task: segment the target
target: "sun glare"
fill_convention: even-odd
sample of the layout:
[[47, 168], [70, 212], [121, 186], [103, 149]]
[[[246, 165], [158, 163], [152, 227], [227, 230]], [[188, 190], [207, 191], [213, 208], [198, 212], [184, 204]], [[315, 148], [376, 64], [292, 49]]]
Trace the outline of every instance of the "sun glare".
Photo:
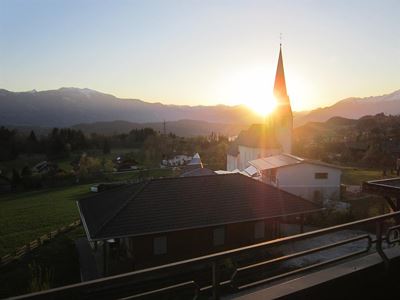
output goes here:
[[271, 96], [269, 97], [267, 97], [259, 101], [252, 103], [248, 103], [247, 106], [253, 110], [256, 113], [262, 116], [266, 116], [270, 114], [275, 110], [276, 106], [276, 101], [275, 97]]
[[276, 101], [272, 94], [273, 78], [268, 78], [272, 75], [262, 68], [250, 68], [252, 69], [243, 70], [226, 77], [220, 87], [220, 99], [223, 99], [227, 103], [234, 105], [239, 104], [244, 104], [255, 112], [261, 116], [265, 116], [271, 113], [276, 108]]

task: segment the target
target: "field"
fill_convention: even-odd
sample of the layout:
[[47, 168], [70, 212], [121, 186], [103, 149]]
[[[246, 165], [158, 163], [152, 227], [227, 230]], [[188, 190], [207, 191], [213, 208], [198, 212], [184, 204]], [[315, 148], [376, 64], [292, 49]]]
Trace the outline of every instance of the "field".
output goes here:
[[[85, 184], [58, 188], [46, 189], [34, 191], [5, 194], [0, 196], [0, 256], [11, 253], [17, 248], [44, 234], [68, 224], [79, 218], [76, 201], [90, 195], [89, 189], [92, 184]], [[83, 228], [79, 227], [72, 231], [58, 236], [19, 260], [2, 268], [0, 274], [0, 298], [11, 296], [51, 287], [55, 287], [80, 281], [79, 266], [74, 240], [78, 237], [84, 235]], [[139, 171], [107, 174], [107, 180], [112, 181], [133, 180], [139, 177]], [[153, 177], [165, 177], [173, 175], [172, 169], [154, 169], [148, 171], [144, 171], [146, 176]], [[34, 281], [39, 278], [39, 287]], [[48, 279], [42, 277], [49, 275]]]
[[74, 240], [79, 237], [84, 235], [83, 228], [79, 227], [72, 231], [58, 236], [19, 260], [12, 263], [2, 268], [0, 274], [0, 299], [36, 291], [70, 284], [80, 282], [80, 276], [78, 255], [75, 247]]
[[[66, 225], [79, 218], [75, 201], [89, 195], [89, 191], [91, 184], [85, 184], [56, 188], [6, 194], [0, 196], [0, 257], [8, 253], [38, 237], [62, 226]], [[141, 173], [146, 177], [167, 177], [173, 175], [172, 169], [153, 169], [146, 171], [135, 171], [120, 173], [110, 173], [105, 176], [106, 181], [115, 181], [136, 180]]]
[[363, 181], [365, 181], [381, 179], [393, 177], [396, 175], [390, 175], [390, 171], [388, 172], [386, 177], [383, 177], [383, 173], [382, 170], [370, 169], [347, 168], [346, 168], [343, 170], [342, 177], [342, 182], [343, 184], [352, 185], [361, 185]]
[[88, 195], [90, 185], [79, 185], [75, 186], [35, 191], [8, 194], [0, 196], [0, 257], [12, 251], [17, 247], [22, 246], [29, 241], [60, 227], [66, 225], [79, 218], [75, 201]]

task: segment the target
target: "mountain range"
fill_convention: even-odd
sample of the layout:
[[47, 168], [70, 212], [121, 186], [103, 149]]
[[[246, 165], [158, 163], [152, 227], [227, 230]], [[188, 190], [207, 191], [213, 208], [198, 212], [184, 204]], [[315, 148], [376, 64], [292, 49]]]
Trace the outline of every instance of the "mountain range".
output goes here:
[[313, 110], [307, 113], [303, 113], [294, 118], [295, 127], [308, 123], [306, 122], [323, 122], [328, 120], [333, 117], [341, 117], [351, 119], [358, 119], [367, 115], [375, 115], [379, 113], [383, 113], [389, 115], [400, 115], [400, 89], [389, 94], [378, 96], [373, 96], [362, 98], [352, 97], [341, 100], [330, 106]]
[[176, 121], [183, 119], [197, 120], [210, 122], [248, 124], [261, 118], [244, 105], [232, 106], [220, 105], [208, 106], [167, 105], [159, 103], [150, 103], [136, 99], [122, 99], [111, 95], [88, 89], [68, 88], [61, 88], [57, 90], [21, 92], [12, 92], [5, 90], [0, 90], [0, 124], [9, 125], [55, 127], [66, 127], [81, 123], [106, 122], [120, 120], [139, 123], [150, 122]]
[[[34, 127], [72, 127], [81, 129], [86, 132], [98, 132], [110, 134], [117, 132], [125, 132], [135, 128], [151, 127], [159, 131], [163, 131], [163, 121], [167, 121], [167, 131], [186, 136], [201, 134], [208, 134], [212, 131], [230, 135], [234, 135], [250, 124], [262, 122], [262, 118], [244, 105], [230, 106], [225, 105], [203, 106], [169, 105], [158, 103], [151, 103], [136, 99], [122, 99], [114, 96], [89, 89], [69, 88], [61, 88], [56, 90], [20, 92], [13, 92], [0, 88], [0, 125], [25, 128]], [[351, 119], [357, 119], [365, 115], [373, 115], [381, 113], [396, 115], [400, 113], [400, 89], [390, 94], [363, 98], [349, 98], [341, 100], [331, 106], [320, 108], [307, 112], [294, 112], [294, 126], [299, 126], [311, 122], [323, 122], [335, 116], [339, 116]]]

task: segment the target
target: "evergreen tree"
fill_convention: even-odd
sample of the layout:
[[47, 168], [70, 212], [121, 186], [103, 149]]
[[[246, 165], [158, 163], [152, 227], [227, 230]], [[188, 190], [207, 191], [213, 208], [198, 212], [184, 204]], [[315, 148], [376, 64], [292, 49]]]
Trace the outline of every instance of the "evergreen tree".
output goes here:
[[103, 146], [103, 154], [109, 154], [111, 151], [109, 144], [107, 139], [105, 139]]
[[28, 141], [34, 143], [38, 142], [37, 141], [37, 139], [35, 134], [33, 130], [31, 130], [30, 135], [29, 133]]

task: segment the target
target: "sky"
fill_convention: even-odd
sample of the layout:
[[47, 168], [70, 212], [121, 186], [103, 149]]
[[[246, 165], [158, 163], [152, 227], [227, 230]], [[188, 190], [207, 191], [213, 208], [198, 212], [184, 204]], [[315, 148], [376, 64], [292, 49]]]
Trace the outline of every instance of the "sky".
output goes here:
[[159, 0], [78, 0], [0, 0], [0, 87], [12, 91], [43, 90], [71, 87], [89, 88], [124, 98], [133, 98], [170, 104], [204, 105], [225, 104], [229, 105], [244, 104], [254, 107], [264, 101], [270, 101], [278, 56], [281, 32], [283, 55], [288, 92], [294, 110], [299, 111], [330, 105], [341, 99], [353, 96], [361, 97], [386, 94], [400, 89], [400, 1], [396, 0], [331, 0], [254, 1], [248, 0]]

